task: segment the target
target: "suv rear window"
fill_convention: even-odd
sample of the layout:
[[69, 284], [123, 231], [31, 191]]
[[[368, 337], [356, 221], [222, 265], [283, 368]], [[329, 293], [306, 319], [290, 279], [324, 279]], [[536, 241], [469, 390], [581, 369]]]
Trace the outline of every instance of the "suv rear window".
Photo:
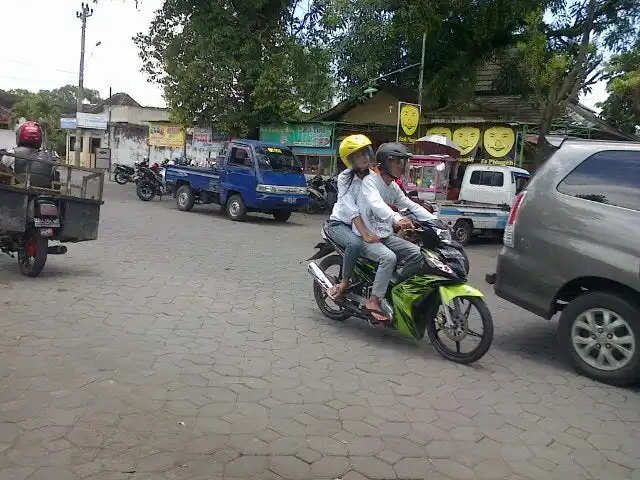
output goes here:
[[478, 170], [471, 172], [470, 184], [475, 185], [489, 186], [496, 187], [500, 187], [504, 185], [504, 176], [502, 172], [485, 171]]
[[632, 151], [604, 151], [593, 155], [580, 164], [558, 185], [557, 189], [560, 193], [591, 201], [622, 207], [635, 210], [640, 210], [640, 152]]

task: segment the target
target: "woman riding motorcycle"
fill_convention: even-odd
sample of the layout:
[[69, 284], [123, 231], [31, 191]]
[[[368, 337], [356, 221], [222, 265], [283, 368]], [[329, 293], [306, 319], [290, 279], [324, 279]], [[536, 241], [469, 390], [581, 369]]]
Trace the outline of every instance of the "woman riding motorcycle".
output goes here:
[[[343, 140], [339, 147], [339, 155], [347, 169], [340, 173], [337, 180], [338, 188], [338, 197], [328, 221], [328, 232], [330, 237], [344, 249], [344, 253], [341, 282], [328, 290], [327, 294], [332, 300], [336, 300], [346, 292], [351, 277], [361, 252], [363, 242], [372, 243], [379, 241], [379, 237], [370, 234], [364, 225], [360, 216], [356, 202], [361, 188], [362, 180], [369, 172], [369, 168], [374, 160], [373, 148], [370, 139], [363, 135], [350, 135]], [[353, 227], [359, 232], [360, 236], [354, 234]]]

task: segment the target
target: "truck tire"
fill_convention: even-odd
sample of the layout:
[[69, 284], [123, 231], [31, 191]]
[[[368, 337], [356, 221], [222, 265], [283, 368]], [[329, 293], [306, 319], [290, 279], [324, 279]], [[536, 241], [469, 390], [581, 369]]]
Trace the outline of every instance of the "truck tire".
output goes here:
[[225, 208], [227, 215], [232, 221], [236, 221], [240, 222], [245, 220], [246, 216], [246, 208], [243, 201], [242, 197], [238, 194], [234, 194], [227, 200]]
[[184, 211], [191, 211], [195, 204], [195, 196], [193, 191], [189, 185], [183, 185], [178, 188], [176, 195], [176, 202], [179, 210]]
[[288, 211], [277, 211], [273, 213], [274, 219], [278, 222], [286, 222], [291, 216], [292, 212]]
[[473, 225], [471, 221], [467, 220], [458, 220], [455, 224], [453, 228], [453, 239], [458, 242], [464, 246], [468, 245], [471, 239], [473, 231]]
[[40, 275], [46, 263], [48, 254], [48, 239], [39, 235], [39, 231], [35, 230], [27, 241], [23, 252], [18, 252], [18, 259], [20, 272], [25, 276], [34, 278]]

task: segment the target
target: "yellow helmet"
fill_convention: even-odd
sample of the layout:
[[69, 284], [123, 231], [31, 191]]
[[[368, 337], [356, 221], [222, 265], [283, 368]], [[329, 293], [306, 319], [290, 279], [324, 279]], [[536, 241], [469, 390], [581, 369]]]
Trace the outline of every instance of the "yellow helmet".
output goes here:
[[368, 161], [367, 163], [373, 163], [374, 157], [372, 143], [370, 139], [366, 136], [361, 134], [357, 134], [348, 136], [341, 141], [339, 148], [339, 154], [341, 159], [347, 168], [353, 168], [353, 161], [356, 156], [355, 154], [359, 152], [358, 156], [363, 155], [367, 157]]

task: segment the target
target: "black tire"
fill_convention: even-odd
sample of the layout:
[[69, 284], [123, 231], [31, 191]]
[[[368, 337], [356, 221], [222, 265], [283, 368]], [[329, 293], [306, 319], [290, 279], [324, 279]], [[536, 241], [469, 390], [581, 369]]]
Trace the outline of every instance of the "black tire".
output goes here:
[[468, 245], [471, 239], [473, 231], [473, 226], [471, 221], [467, 220], [458, 220], [453, 228], [453, 239], [464, 246]]
[[225, 206], [225, 210], [227, 215], [232, 221], [236, 221], [241, 222], [245, 220], [247, 211], [242, 198], [239, 194], [233, 194], [227, 201]]
[[453, 351], [443, 344], [438, 335], [435, 324], [435, 320], [441, 303], [440, 299], [430, 305], [426, 312], [426, 332], [429, 339], [436, 350], [442, 357], [453, 362], [461, 364], [471, 364], [481, 359], [488, 351], [492, 344], [494, 333], [494, 327], [491, 312], [483, 299], [479, 297], [457, 297], [463, 300], [466, 300], [473, 304], [481, 315], [484, 333], [482, 338], [477, 347], [469, 353], [458, 353]]
[[[611, 292], [594, 292], [580, 295], [568, 304], [563, 310], [560, 317], [557, 334], [560, 347], [572, 367], [585, 376], [601, 382], [613, 385], [626, 385], [636, 382], [640, 377], [640, 306], [624, 296]], [[614, 313], [624, 320], [627, 326], [628, 334], [632, 335], [635, 344], [632, 355], [626, 364], [620, 368], [613, 370], [600, 369], [588, 363], [577, 353], [573, 340], [572, 332], [574, 325], [583, 313], [597, 309], [608, 310]], [[614, 349], [608, 349], [610, 355], [619, 354], [620, 350]], [[591, 347], [588, 353], [598, 353], [597, 347]], [[606, 330], [603, 335], [603, 341], [606, 341]], [[581, 338], [588, 340], [589, 335]], [[582, 332], [587, 333], [583, 328]], [[612, 331], [612, 336], [616, 333]]]
[[[314, 279], [313, 284], [313, 291], [317, 306], [325, 316], [335, 321], [344, 321], [351, 316], [351, 315], [344, 310], [336, 310], [329, 307], [326, 302], [326, 295], [318, 283]], [[336, 265], [342, 265], [342, 258], [338, 255], [331, 255], [323, 259], [318, 266], [324, 272], [330, 267]], [[340, 281], [340, 278], [336, 279], [331, 280]]]
[[28, 242], [35, 242], [35, 250], [33, 256], [28, 256], [24, 253], [19, 253], [18, 257], [20, 272], [27, 277], [37, 277], [42, 271], [46, 263], [48, 254], [48, 239], [39, 235], [39, 232], [35, 231]]
[[178, 188], [176, 195], [176, 202], [179, 210], [184, 211], [191, 211], [195, 204], [195, 196], [193, 191], [189, 185], [183, 185]]
[[114, 179], [116, 183], [120, 184], [118, 185], [123, 185], [127, 184], [129, 180], [128, 179], [125, 175], [119, 172], [116, 172], [115, 175]]
[[291, 216], [292, 212], [288, 211], [277, 211], [273, 213], [274, 219], [278, 222], [284, 222], [288, 221]]
[[156, 194], [154, 185], [150, 181], [146, 180], [142, 180], [137, 183], [136, 190], [137, 195], [140, 200], [145, 201], [150, 201], [154, 199]]

